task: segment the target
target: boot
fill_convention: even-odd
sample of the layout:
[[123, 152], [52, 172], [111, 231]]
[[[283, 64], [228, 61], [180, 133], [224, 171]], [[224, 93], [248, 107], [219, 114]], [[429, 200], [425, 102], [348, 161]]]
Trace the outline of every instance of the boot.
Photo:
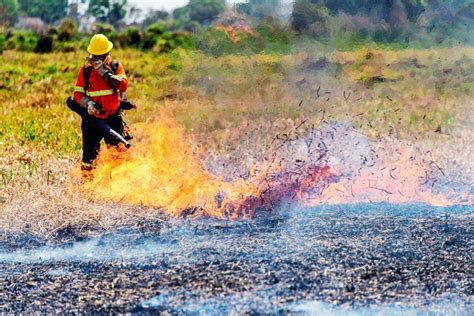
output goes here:
[[82, 162], [81, 165], [81, 174], [83, 181], [91, 181], [93, 178], [93, 173], [94, 167], [92, 163], [88, 163]]

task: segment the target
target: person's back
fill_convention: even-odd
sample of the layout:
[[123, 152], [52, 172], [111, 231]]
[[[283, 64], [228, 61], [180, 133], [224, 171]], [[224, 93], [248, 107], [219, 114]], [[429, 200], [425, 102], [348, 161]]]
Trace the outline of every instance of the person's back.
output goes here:
[[[73, 97], [70, 97], [67, 101], [69, 106], [72, 103], [86, 109], [89, 115], [101, 120], [111, 128], [120, 134], [127, 134], [124, 130], [125, 125], [120, 112], [121, 96], [127, 90], [128, 82], [123, 66], [117, 61], [113, 61], [109, 54], [114, 45], [102, 34], [97, 34], [92, 37], [88, 50], [90, 55], [80, 70], [77, 79]], [[106, 144], [110, 146], [118, 146], [117, 140], [107, 135], [104, 135], [102, 131], [83, 118], [81, 124], [83, 147], [82, 164], [81, 166], [82, 170], [91, 170], [100, 148], [100, 143], [103, 138]]]

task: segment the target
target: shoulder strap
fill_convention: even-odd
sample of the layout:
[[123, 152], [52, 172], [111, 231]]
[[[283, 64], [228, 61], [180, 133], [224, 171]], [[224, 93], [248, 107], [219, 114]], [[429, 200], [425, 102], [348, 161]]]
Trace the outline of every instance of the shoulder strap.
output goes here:
[[90, 77], [92, 69], [92, 67], [87, 67], [85, 66], [83, 70], [83, 74], [84, 88], [85, 93], [87, 96], [87, 92], [89, 87]]
[[114, 74], [116, 74], [114, 73], [118, 70], [119, 66], [119, 61], [117, 60], [112, 60], [111, 65], [111, 69]]

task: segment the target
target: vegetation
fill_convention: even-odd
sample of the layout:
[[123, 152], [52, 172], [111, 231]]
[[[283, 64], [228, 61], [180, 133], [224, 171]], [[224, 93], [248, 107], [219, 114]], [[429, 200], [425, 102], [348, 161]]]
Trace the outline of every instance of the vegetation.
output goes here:
[[50, 0], [46, 1], [40, 0], [18, 0], [20, 7], [21, 11], [27, 14], [28, 16], [40, 18], [44, 21], [48, 23], [53, 23], [60, 20], [66, 16], [68, 0]]
[[444, 1], [434, 0], [430, 1], [418, 0], [374, 1], [365, 0], [355, 1], [297, 0], [294, 5], [291, 18], [292, 27], [299, 33], [309, 35], [324, 41], [330, 40], [334, 43], [348, 42], [354, 44], [365, 44], [369, 42], [386, 43], [407, 43], [420, 40], [427, 44], [440, 43], [453, 40], [472, 43], [474, 38], [471, 31], [474, 20], [474, 4], [468, 0]]
[[[336, 121], [352, 125], [370, 138], [385, 136], [412, 140], [416, 137], [446, 146], [451, 138], [463, 136], [473, 92], [474, 52], [472, 46], [472, 4], [461, 1], [384, 1], [398, 6], [367, 6], [372, 1], [360, 1], [358, 6], [351, 5], [352, 1], [321, 1], [297, 0], [292, 10], [292, 19], [287, 23], [264, 8], [275, 1], [250, 1], [239, 7], [236, 14], [225, 16], [223, 0], [196, 0], [168, 15], [156, 12], [141, 24], [124, 25], [122, 11], [125, 1], [90, 1], [88, 8], [98, 19], [91, 30], [82, 31], [75, 16], [66, 17], [58, 12], [45, 30], [11, 27], [18, 16], [26, 13], [42, 17], [40, 4], [27, 9], [17, 1], [0, 0], [0, 20], [3, 28], [0, 37], [0, 186], [0, 206], [12, 198], [19, 199], [26, 190], [43, 190], [45, 184], [62, 189], [80, 157], [80, 135], [79, 118], [65, 107], [65, 99], [72, 94], [78, 70], [86, 57], [86, 48], [92, 32], [105, 33], [115, 44], [112, 56], [122, 61], [130, 81], [127, 97], [139, 104], [139, 109], [128, 114], [127, 118], [139, 138], [141, 125], [164, 111], [182, 126], [198, 151], [211, 151], [229, 155], [235, 150], [248, 149], [249, 135], [263, 143], [304, 122], [301, 129], [316, 127], [324, 121]], [[8, 4], [13, 9], [4, 11]]]
[[0, 27], [7, 27], [15, 22], [18, 16], [19, 6], [18, 2], [15, 0], [0, 0]]
[[[237, 127], [244, 121], [251, 120], [257, 125], [261, 117], [264, 121], [305, 117], [317, 123], [323, 111], [335, 120], [351, 117], [354, 125], [363, 129], [370, 125], [378, 133], [391, 133], [403, 138], [412, 135], [436, 135], [436, 131], [449, 132], [453, 122], [461, 120], [467, 101], [474, 88], [469, 79], [474, 69], [473, 51], [467, 48], [414, 51], [361, 50], [350, 53], [299, 53], [292, 55], [272, 55], [258, 54], [251, 57], [226, 56], [216, 59], [198, 52], [186, 53], [182, 51], [159, 56], [132, 50], [114, 51], [113, 55], [124, 62], [131, 83], [128, 97], [140, 104], [140, 110], [130, 115], [133, 122], [143, 121], [160, 107], [172, 109], [176, 119], [188, 129], [197, 132], [218, 132], [224, 128]], [[46, 150], [59, 156], [78, 154], [80, 138], [77, 117], [65, 108], [64, 100], [72, 93], [77, 72], [83, 60], [84, 52], [60, 53], [41, 55], [30, 53], [5, 52], [1, 59], [1, 90], [2, 118], [0, 126], [0, 141], [5, 149], [16, 146]]]
[[96, 19], [91, 30], [84, 32], [77, 31], [82, 20], [77, 10], [78, 0], [69, 4], [69, 18], [65, 19], [68, 0], [47, 1], [1, 0], [0, 5], [0, 23], [5, 27], [12, 26], [18, 16], [38, 17], [50, 24], [45, 26], [39, 21], [22, 21], [21, 30], [6, 28], [0, 38], [0, 49], [38, 52], [67, 51], [82, 49], [92, 33], [103, 33], [110, 37], [122, 48], [136, 48], [161, 53], [167, 53], [179, 47], [187, 49], [197, 48], [211, 55], [269, 53], [288, 53], [302, 43], [312, 42], [340, 50], [355, 50], [368, 45], [382, 45], [393, 48], [445, 47], [462, 44], [469, 45], [473, 43], [474, 6], [471, 1], [460, 0], [452, 1], [433, 1], [410, 0], [384, 1], [348, 1], [296, 0], [293, 6], [289, 23], [282, 19], [281, 2], [274, 0], [250, 0], [236, 5], [232, 14], [227, 13], [224, 0], [191, 0], [186, 6], [174, 10], [172, 16], [162, 11], [151, 11], [141, 23], [127, 26], [125, 21], [127, 0], [91, 0], [87, 2], [87, 13]]
[[277, 17], [282, 13], [278, 10], [282, 5], [282, 0], [247, 0], [249, 1], [238, 3], [236, 5], [236, 10], [241, 13], [245, 14], [252, 17], [256, 20], [259, 21], [267, 17]]
[[88, 7], [88, 12], [98, 19], [98, 21], [104, 23], [117, 24], [126, 16], [126, 11], [125, 7], [128, 1], [124, 0], [90, 0]]

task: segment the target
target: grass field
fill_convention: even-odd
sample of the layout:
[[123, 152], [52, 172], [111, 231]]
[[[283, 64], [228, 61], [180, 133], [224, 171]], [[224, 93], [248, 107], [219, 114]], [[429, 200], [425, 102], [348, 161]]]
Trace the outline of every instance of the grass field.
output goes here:
[[[197, 153], [210, 153], [221, 156], [238, 151], [251, 150], [251, 142], [268, 140], [304, 121], [303, 129], [317, 126], [323, 121], [347, 122], [372, 139], [387, 136], [409, 141], [430, 142], [431, 146], [452, 155], [453, 151], [458, 151], [464, 162], [469, 161], [473, 121], [474, 63], [474, 49], [467, 47], [394, 51], [375, 49], [367, 49], [351, 52], [324, 51], [314, 46], [288, 55], [260, 55], [211, 57], [198, 52], [177, 51], [166, 56], [132, 50], [117, 50], [112, 55], [124, 64], [130, 83], [127, 97], [136, 102], [140, 108], [126, 116], [139, 136], [144, 122], [151, 121], [162, 113], [173, 118], [183, 128]], [[41, 55], [6, 51], [0, 57], [0, 206], [0, 226], [6, 230], [26, 230], [21, 220], [29, 222], [43, 218], [48, 211], [34, 217], [15, 213], [23, 210], [25, 200], [49, 192], [60, 201], [72, 170], [79, 161], [81, 140], [78, 116], [67, 109], [64, 100], [72, 94], [77, 73], [86, 56], [82, 53], [58, 53]], [[466, 173], [473, 172], [468, 162]], [[60, 219], [50, 226], [59, 225]], [[144, 216], [151, 216], [147, 210]]]

